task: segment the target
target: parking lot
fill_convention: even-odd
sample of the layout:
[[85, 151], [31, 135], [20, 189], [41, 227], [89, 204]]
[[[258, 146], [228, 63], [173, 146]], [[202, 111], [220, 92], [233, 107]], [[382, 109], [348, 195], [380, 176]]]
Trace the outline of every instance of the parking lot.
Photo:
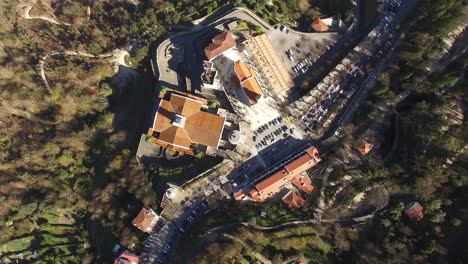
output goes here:
[[289, 133], [293, 132], [285, 123], [282, 117], [278, 117], [264, 124], [255, 130], [254, 129], [252, 139], [254, 143], [257, 150], [259, 151], [265, 148], [271, 144], [278, 140], [286, 137], [290, 135]]
[[[301, 116], [299, 126], [306, 131], [312, 132], [316, 132], [329, 126], [337, 114], [331, 109], [341, 108], [347, 103], [352, 96], [358, 89], [367, 74], [372, 71], [373, 61], [384, 57], [384, 52], [392, 46], [394, 40], [393, 25], [394, 12], [390, 10], [387, 14], [383, 15], [382, 19], [378, 25], [370, 32], [364, 41], [354, 48], [341, 63], [337, 65], [333, 71], [329, 74], [310, 92], [308, 96], [305, 96], [294, 106], [303, 110], [297, 114]], [[392, 0], [391, 10], [400, 4], [399, 0]]]
[[280, 57], [283, 63], [290, 74], [295, 77], [305, 73], [312, 64], [321, 56], [325, 53], [326, 49], [336, 41], [338, 34], [334, 32], [322, 33], [307, 33], [297, 32], [278, 24], [274, 29], [267, 32], [267, 34], [273, 46]]

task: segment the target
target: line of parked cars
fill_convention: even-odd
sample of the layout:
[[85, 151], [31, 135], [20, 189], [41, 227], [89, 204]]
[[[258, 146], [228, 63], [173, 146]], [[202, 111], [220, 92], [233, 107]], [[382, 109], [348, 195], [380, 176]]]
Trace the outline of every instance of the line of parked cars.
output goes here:
[[[330, 46], [325, 47], [327, 48], [323, 48], [318, 51], [318, 55], [314, 56], [310, 53], [308, 53], [306, 57], [301, 60], [292, 68], [296, 76], [302, 73], [305, 73], [319, 58], [325, 54], [326, 50], [330, 50]], [[289, 58], [293, 61], [292, 56], [292, 50], [289, 50], [286, 52]]]
[[[199, 215], [205, 214], [209, 212], [208, 202], [205, 200], [203, 200], [194, 207], [189, 214], [180, 224], [174, 221], [166, 223], [162, 222], [159, 226], [163, 226], [155, 232], [154, 232], [148, 237], [148, 241], [145, 245], [144, 250], [146, 253], [143, 259], [145, 261], [158, 259], [156, 261], [157, 264], [162, 264], [166, 263], [167, 257], [170, 251], [174, 245], [174, 241], [173, 237], [177, 236], [180, 238], [196, 220]], [[166, 240], [169, 241], [163, 245], [161, 243]], [[161, 248], [160, 252], [158, 252], [158, 248]]]
[[259, 149], [261, 148], [269, 145], [269, 143], [272, 143], [277, 139], [275, 138], [281, 136], [286, 137], [288, 134], [286, 132], [288, 129], [286, 125], [283, 125], [270, 133], [264, 136], [261, 141], [257, 144], [256, 143], [256, 148]]
[[[267, 146], [275, 141], [276, 137], [278, 137], [282, 135], [287, 137], [287, 132], [288, 128], [283, 122], [283, 121], [282, 117], [278, 117], [261, 126], [256, 130], [254, 131], [254, 135], [252, 138], [254, 142], [259, 142], [254, 146], [258, 149], [260, 149]], [[263, 133], [269, 131], [269, 127], [275, 125], [280, 124], [282, 123], [284, 124], [280, 127], [279, 127], [265, 135], [263, 135]], [[261, 137], [261, 139], [258, 138]]]
[[[311, 130], [317, 127], [317, 125], [322, 123], [326, 124], [325, 119], [329, 120], [325, 117], [331, 108], [338, 100], [345, 101], [341, 99], [345, 97], [349, 99], [357, 88], [350, 87], [344, 90], [340, 88], [350, 82], [353, 78], [357, 77], [362, 80], [365, 76], [357, 75], [360, 71], [367, 74], [370, 70], [369, 67], [373, 65], [372, 60], [376, 58], [381, 58], [384, 54], [384, 49], [389, 49], [393, 43], [392, 41], [394, 36], [388, 29], [390, 23], [393, 16], [390, 14], [385, 16], [382, 22], [383, 26], [377, 27], [376, 33], [374, 37], [369, 39], [367, 44], [363, 43], [358, 47], [357, 47], [346, 57], [349, 58], [348, 63], [343, 63], [342, 67], [337, 67], [338, 74], [343, 76], [340, 81], [340, 84], [336, 86], [333, 82], [328, 84], [330, 88], [326, 90], [325, 94], [320, 101], [312, 105], [308, 112], [302, 118], [304, 128]], [[351, 61], [359, 61], [356, 66]], [[390, 1], [398, 3], [400, 0], [392, 0]]]
[[[343, 74], [343, 76], [338, 84], [333, 84], [337, 81], [331, 81], [329, 88], [324, 92], [325, 95], [321, 99], [321, 100], [313, 104], [309, 109], [309, 110], [302, 118], [303, 123], [302, 124], [303, 128], [311, 131], [316, 128], [319, 124], [324, 123], [325, 117], [328, 113], [331, 108], [338, 102], [344, 103], [348, 99], [349, 99], [355, 90], [347, 85], [358, 75], [359, 69], [352, 64], [347, 64], [342, 66], [337, 74], [339, 75]], [[332, 114], [332, 118], [336, 115]]]

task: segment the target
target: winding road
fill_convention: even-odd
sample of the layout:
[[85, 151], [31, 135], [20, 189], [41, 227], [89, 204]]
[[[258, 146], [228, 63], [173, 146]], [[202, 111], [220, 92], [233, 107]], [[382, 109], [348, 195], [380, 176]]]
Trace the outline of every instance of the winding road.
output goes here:
[[24, 9], [23, 18], [24, 18], [28, 20], [37, 19], [44, 20], [51, 23], [58, 25], [72, 26], [71, 25], [71, 24], [63, 22], [59, 22], [56, 18], [52, 18], [47, 16], [31, 16], [30, 13], [31, 9], [32, 9], [34, 4], [38, 3], [37, 2], [37, 0], [33, 0], [33, 5], [25, 5], [22, 7]]
[[[158, 26], [154, 26], [147, 29], [137, 37], [127, 41], [125, 45], [112, 51], [112, 52], [95, 55], [84, 51], [57, 51], [49, 53], [41, 57], [38, 64], [39, 68], [39, 74], [45, 86], [49, 92], [51, 92], [51, 88], [46, 76], [45, 69], [45, 65], [48, 58], [58, 56], [74, 56], [97, 59], [112, 58], [111, 62], [116, 66], [116, 73], [119, 65], [127, 66], [124, 58], [137, 47], [143, 37], [149, 34], [154, 29], [158, 28]], [[37, 0], [33, 0], [31, 4], [24, 4], [19, 7], [23, 10], [22, 17], [28, 20], [40, 19], [56, 25], [72, 26], [71, 24], [59, 21], [55, 18], [46, 16], [31, 16], [30, 13], [33, 7], [37, 2]], [[87, 21], [89, 21], [91, 16], [91, 8], [94, 1], [90, 0], [87, 9]], [[135, 12], [136, 12], [140, 3], [136, 0], [131, 0], [132, 4], [134, 4], [136, 8]]]

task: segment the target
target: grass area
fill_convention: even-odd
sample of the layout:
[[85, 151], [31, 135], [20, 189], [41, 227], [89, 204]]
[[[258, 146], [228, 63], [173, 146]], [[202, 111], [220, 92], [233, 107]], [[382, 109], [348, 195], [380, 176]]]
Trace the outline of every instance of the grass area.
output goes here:
[[261, 26], [257, 26], [254, 24], [248, 21], [239, 21], [237, 26], [235, 29], [239, 31], [246, 31], [248, 30], [252, 32], [254, 36], [255, 35], [258, 35], [264, 33], [262, 28]]
[[29, 236], [17, 239], [11, 240], [7, 242], [0, 246], [0, 251], [3, 252], [16, 252], [26, 250], [30, 247], [31, 243], [31, 242], [34, 238], [33, 234]]
[[205, 156], [201, 158], [192, 157], [185, 155], [175, 160], [162, 160], [159, 162], [148, 165], [145, 172], [151, 179], [154, 190], [161, 195], [165, 190], [167, 183], [174, 183], [180, 185], [192, 179], [201, 173], [213, 167], [219, 163], [221, 159], [209, 156]]

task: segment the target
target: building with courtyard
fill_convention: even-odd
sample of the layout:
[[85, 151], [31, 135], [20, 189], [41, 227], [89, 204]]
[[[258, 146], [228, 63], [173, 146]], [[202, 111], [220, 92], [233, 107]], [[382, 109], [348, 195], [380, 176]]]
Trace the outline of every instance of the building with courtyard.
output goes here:
[[194, 156], [203, 153], [214, 155], [219, 146], [225, 125], [226, 118], [219, 114], [219, 108], [209, 106], [209, 101], [200, 97], [172, 90], [165, 89], [166, 91], [161, 92], [159, 97], [160, 101], [154, 118], [153, 125], [148, 131], [148, 139], [153, 143], [165, 148], [180, 152]]

